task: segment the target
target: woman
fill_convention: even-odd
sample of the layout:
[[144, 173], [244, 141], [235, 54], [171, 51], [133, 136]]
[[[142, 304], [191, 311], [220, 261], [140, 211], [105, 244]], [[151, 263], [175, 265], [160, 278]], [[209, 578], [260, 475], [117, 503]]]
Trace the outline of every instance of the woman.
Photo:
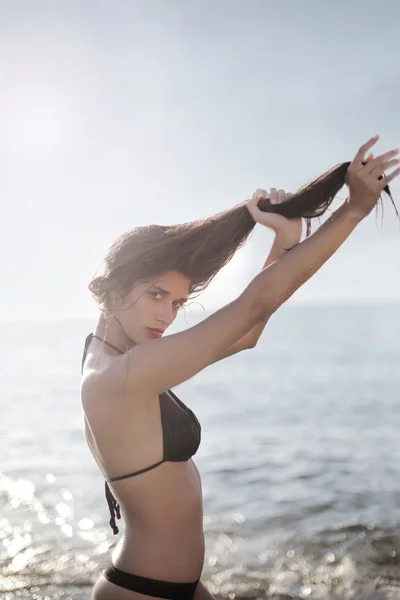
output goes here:
[[[118, 238], [106, 255], [104, 274], [93, 279], [89, 287], [101, 310], [95, 333], [88, 336], [83, 357], [81, 393], [87, 442], [106, 481], [106, 495], [111, 513], [110, 526], [118, 533], [115, 518], [125, 517], [125, 533], [113, 553], [111, 565], [94, 585], [92, 600], [132, 600], [158, 598], [207, 600], [213, 598], [200, 581], [204, 558], [201, 479], [192, 457], [200, 446], [201, 426], [195, 415], [171, 390], [212, 363], [241, 350], [254, 347], [270, 316], [333, 255], [362, 219], [370, 213], [384, 190], [390, 195], [388, 183], [400, 173], [400, 168], [388, 176], [382, 172], [400, 162], [392, 158], [399, 150], [388, 152], [376, 158], [363, 156], [378, 140], [374, 137], [359, 149], [352, 163], [342, 163], [293, 195], [272, 189], [270, 198], [260, 189], [252, 199], [213, 217], [177, 226], [153, 226], [137, 228]], [[246, 240], [256, 222], [272, 228], [277, 234], [265, 267], [237, 298], [197, 325], [177, 334], [161, 337], [181, 308], [194, 293], [203, 290]], [[345, 182], [349, 188], [349, 197], [316, 232], [301, 243], [301, 216], [309, 220], [323, 214]]]

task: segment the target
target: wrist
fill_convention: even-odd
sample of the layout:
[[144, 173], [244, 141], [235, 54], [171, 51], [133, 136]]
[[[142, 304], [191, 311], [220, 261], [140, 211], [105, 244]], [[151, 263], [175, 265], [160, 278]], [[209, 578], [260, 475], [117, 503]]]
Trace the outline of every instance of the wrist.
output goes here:
[[298, 245], [299, 245], [300, 242], [299, 242], [295, 244], [290, 247], [286, 248], [283, 248], [283, 251], [287, 252], [291, 250]]
[[289, 251], [300, 243], [300, 241], [296, 242], [292, 240], [283, 237], [279, 237], [279, 235], [278, 234], [275, 238], [273, 246], [278, 250], [285, 252]]
[[361, 222], [365, 218], [366, 214], [364, 214], [353, 207], [349, 203], [347, 198], [346, 202], [333, 212], [343, 216], [347, 220], [353, 223], [353, 224], [357, 224]]

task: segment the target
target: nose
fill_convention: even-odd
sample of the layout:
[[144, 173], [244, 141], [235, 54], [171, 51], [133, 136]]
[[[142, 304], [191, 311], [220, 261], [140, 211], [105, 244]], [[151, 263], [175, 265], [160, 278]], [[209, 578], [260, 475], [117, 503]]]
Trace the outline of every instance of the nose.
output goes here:
[[172, 305], [171, 307], [167, 306], [164, 306], [159, 308], [156, 318], [160, 326], [160, 328], [164, 329], [172, 323], [174, 319], [173, 309]]

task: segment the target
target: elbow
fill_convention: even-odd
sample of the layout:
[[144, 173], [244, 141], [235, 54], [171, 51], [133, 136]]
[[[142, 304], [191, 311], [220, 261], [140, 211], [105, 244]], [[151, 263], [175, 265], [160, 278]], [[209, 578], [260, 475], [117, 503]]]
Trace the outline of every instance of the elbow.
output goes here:
[[258, 301], [256, 306], [255, 313], [257, 316], [257, 324], [261, 324], [265, 325], [271, 317], [276, 311], [282, 303], [283, 298], [278, 297], [278, 294], [272, 293], [270, 290], [262, 299]]
[[[243, 314], [247, 321], [249, 330], [253, 330], [260, 327], [264, 326], [272, 315], [278, 308], [278, 303], [274, 302], [274, 298], [269, 293], [268, 298], [265, 296], [254, 298], [251, 292], [248, 294], [242, 294], [242, 300]], [[248, 342], [246, 338], [246, 347], [251, 344], [249, 347], [254, 347], [252, 341]], [[244, 336], [248, 338], [249, 336]]]
[[257, 325], [265, 326], [269, 320], [279, 307], [281, 305], [277, 303], [273, 307], [272, 304], [268, 304], [268, 306], [263, 306], [260, 310], [258, 316], [258, 321]]

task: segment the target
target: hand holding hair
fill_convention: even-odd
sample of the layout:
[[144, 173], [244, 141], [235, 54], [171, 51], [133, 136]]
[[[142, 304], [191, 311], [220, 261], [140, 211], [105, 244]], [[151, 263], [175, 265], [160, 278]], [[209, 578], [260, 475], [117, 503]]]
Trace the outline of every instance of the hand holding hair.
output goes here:
[[250, 200], [246, 202], [249, 213], [254, 214], [255, 221], [272, 230], [279, 241], [280, 246], [285, 250], [289, 250], [300, 242], [302, 235], [303, 226], [301, 218], [289, 218], [277, 213], [257, 211], [258, 202], [262, 199], [267, 199], [270, 203], [275, 205], [287, 201], [294, 194], [281, 189], [278, 191], [274, 188], [270, 188], [269, 192], [263, 189], [257, 189]]
[[372, 152], [365, 160], [364, 155], [377, 141], [380, 136], [375, 136], [360, 147], [352, 162], [341, 163], [302, 187], [288, 199], [278, 204], [272, 204], [268, 198], [261, 198], [257, 204], [250, 201], [245, 204], [254, 221], [262, 223], [262, 213], [275, 213], [290, 219], [297, 218], [305, 218], [307, 222], [307, 229], [306, 236], [308, 237], [311, 231], [311, 219], [322, 216], [328, 208], [341, 188], [346, 184], [349, 188], [349, 197], [346, 201], [351, 212], [357, 218], [362, 219], [369, 214], [380, 198], [382, 190], [389, 196], [394, 207], [397, 217], [399, 217], [388, 183], [400, 174], [400, 167], [389, 175], [385, 175], [384, 171], [400, 163], [400, 160], [391, 160], [400, 150], [395, 149], [374, 158]]

